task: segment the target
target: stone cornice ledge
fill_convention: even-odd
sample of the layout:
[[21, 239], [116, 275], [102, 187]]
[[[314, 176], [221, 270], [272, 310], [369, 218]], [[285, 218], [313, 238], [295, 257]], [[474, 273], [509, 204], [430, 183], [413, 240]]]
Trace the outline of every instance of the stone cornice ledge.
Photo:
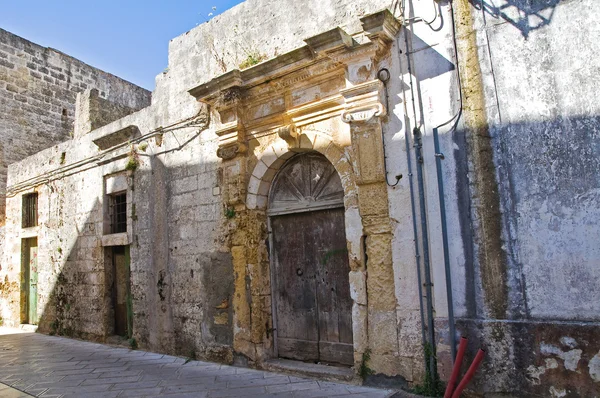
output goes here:
[[[388, 9], [380, 11], [366, 16], [360, 19], [363, 27], [363, 33], [370, 39], [372, 43], [360, 44], [353, 40], [352, 36], [339, 27], [330, 30], [319, 34], [305, 40], [307, 45], [261, 63], [242, 71], [235, 69], [187, 91], [199, 101], [210, 103], [214, 101], [219, 92], [234, 88], [243, 88], [251, 84], [259, 84], [261, 80], [270, 80], [303, 68], [320, 58], [329, 56], [338, 63], [343, 59], [351, 59], [353, 52], [360, 48], [372, 47], [378, 41], [387, 42], [393, 40], [401, 25]], [[350, 56], [339, 57], [340, 53], [345, 53]]]

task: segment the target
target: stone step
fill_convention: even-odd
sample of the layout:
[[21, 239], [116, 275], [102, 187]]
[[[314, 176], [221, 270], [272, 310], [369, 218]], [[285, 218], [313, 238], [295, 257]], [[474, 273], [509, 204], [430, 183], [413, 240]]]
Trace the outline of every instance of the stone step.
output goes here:
[[19, 327], [22, 331], [29, 332], [36, 332], [38, 328], [38, 325], [28, 324], [20, 324]]
[[325, 380], [351, 382], [354, 384], [358, 384], [358, 380], [355, 376], [353, 369], [346, 367], [309, 363], [285, 359], [272, 359], [264, 363], [264, 369], [274, 372], [290, 374], [297, 376], [305, 376]]

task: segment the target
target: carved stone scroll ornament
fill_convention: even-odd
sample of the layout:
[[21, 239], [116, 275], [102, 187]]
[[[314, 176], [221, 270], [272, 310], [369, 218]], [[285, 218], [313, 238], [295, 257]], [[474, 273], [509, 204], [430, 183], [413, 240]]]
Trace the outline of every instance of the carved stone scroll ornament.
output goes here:
[[276, 132], [280, 138], [287, 142], [290, 147], [295, 147], [297, 143], [298, 137], [298, 133], [295, 125], [291, 124], [290, 125], [284, 126], [277, 129], [276, 128]]
[[384, 108], [382, 104], [379, 103], [368, 106], [352, 108], [344, 111], [341, 116], [343, 121], [347, 123], [356, 122], [367, 122], [376, 117], [384, 115]]
[[239, 154], [245, 153], [248, 150], [245, 144], [237, 142], [223, 146], [219, 147], [217, 151], [217, 157], [218, 157], [224, 160], [229, 160], [235, 158]]

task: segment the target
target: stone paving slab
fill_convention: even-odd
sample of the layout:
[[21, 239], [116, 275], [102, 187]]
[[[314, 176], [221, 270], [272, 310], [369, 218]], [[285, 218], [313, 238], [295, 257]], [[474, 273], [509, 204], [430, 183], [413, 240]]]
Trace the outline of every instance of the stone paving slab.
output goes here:
[[1, 383], [0, 384], [0, 397], [5, 398], [28, 398], [32, 396], [32, 395], [23, 392], [13, 388], [5, 384]]
[[396, 391], [378, 389], [311, 379], [199, 361], [186, 362], [183, 358], [141, 351], [34, 333], [24, 333], [18, 330], [0, 328], [0, 384], [0, 396], [12, 398], [35, 396], [47, 398], [52, 397], [159, 397], [178, 398], [189, 397], [200, 398], [237, 397], [329, 397], [376, 398], [391, 397]]

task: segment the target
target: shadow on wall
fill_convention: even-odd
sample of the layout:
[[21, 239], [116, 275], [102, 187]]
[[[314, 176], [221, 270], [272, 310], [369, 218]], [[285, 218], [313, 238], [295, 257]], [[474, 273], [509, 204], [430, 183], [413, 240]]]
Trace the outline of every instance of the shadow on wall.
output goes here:
[[[506, 262], [498, 273], [476, 262], [466, 262], [466, 317], [457, 319], [457, 329], [470, 339], [469, 363], [475, 353], [475, 348], [483, 347], [487, 352], [482, 368], [474, 380], [474, 389], [483, 393], [515, 392], [519, 396], [526, 392], [547, 396], [596, 396], [600, 380], [600, 344], [598, 340], [600, 292], [589, 287], [600, 285], [600, 273], [597, 266], [600, 250], [595, 239], [600, 233], [600, 179], [597, 171], [600, 167], [600, 116], [579, 116], [536, 122], [526, 122], [492, 126], [495, 131], [492, 146], [498, 179], [503, 228], [503, 247], [506, 252]], [[461, 229], [465, 235], [471, 230], [468, 190], [470, 186], [465, 132], [461, 130], [454, 133], [457, 187], [465, 199], [460, 201]], [[448, 370], [450, 361], [447, 353], [441, 353], [440, 361]], [[502, 312], [493, 309], [502, 308]]]
[[522, 35], [527, 38], [531, 32], [544, 27], [551, 23], [555, 9], [562, 0], [480, 0], [470, 0], [471, 4], [477, 9], [483, 11], [495, 18], [501, 18], [521, 31]]
[[[126, 246], [102, 246], [106, 206], [96, 199], [85, 219], [69, 213], [69, 202], [76, 202], [78, 174], [67, 177], [55, 185], [51, 198], [53, 209], [47, 228], [54, 232], [39, 240], [40, 253], [46, 253], [39, 260], [39, 300], [46, 302], [37, 317], [40, 332], [95, 341], [128, 342], [150, 350], [221, 362], [231, 362], [231, 348], [233, 336], [231, 296], [233, 289], [233, 268], [230, 254], [219, 252], [215, 242], [209, 242], [212, 228], [201, 227], [203, 219], [216, 226], [221, 215], [221, 206], [213, 196], [203, 194], [212, 191], [213, 179], [208, 177], [210, 187], [201, 188], [203, 175], [217, 175], [213, 165], [199, 163], [169, 168], [156, 156], [144, 156], [142, 161], [151, 164], [151, 169], [139, 169], [134, 172], [135, 189], [126, 191], [133, 199], [128, 215], [133, 225], [133, 243]], [[67, 239], [76, 230], [78, 234], [67, 248]]]
[[[67, 180], [65, 184], [53, 184], [48, 193], [52, 211], [45, 226], [54, 233], [43, 238], [38, 237], [39, 253], [37, 268], [39, 274], [38, 287], [38, 300], [46, 302], [42, 312], [34, 315], [34, 319], [23, 315], [23, 309], [32, 301], [27, 292], [21, 297], [21, 322], [34, 323], [36, 315], [40, 332], [44, 333], [98, 340], [104, 335], [105, 301], [103, 247], [95, 243], [102, 231], [97, 231], [98, 223], [94, 222], [97, 214], [102, 211], [102, 204], [96, 199], [85, 221], [78, 223], [74, 214], [67, 214], [70, 200], [69, 195], [74, 191], [73, 182]], [[70, 247], [65, 247], [69, 235], [68, 228], [78, 231], [77, 235]], [[21, 263], [22, 273], [27, 271], [28, 264]]]

